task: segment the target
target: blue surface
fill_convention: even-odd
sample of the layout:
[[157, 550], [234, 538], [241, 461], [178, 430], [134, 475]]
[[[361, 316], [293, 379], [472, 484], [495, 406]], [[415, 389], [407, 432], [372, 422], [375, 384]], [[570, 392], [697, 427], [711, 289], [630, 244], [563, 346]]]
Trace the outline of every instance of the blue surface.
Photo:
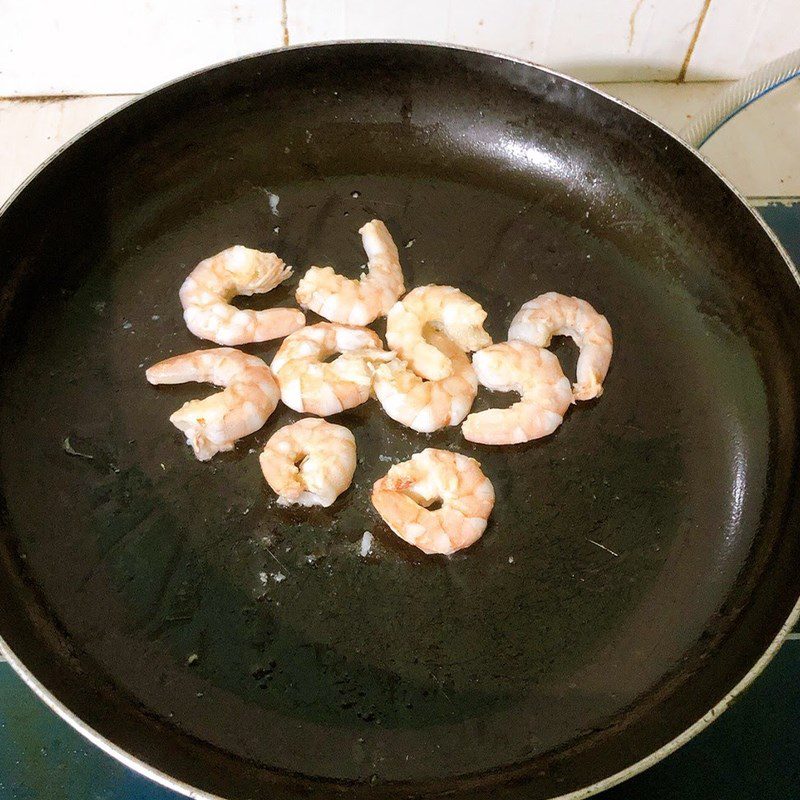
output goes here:
[[[674, 754], [641, 775], [600, 796], [600, 800], [690, 800], [694, 798], [729, 800], [800, 800], [800, 639], [787, 642], [766, 670], [738, 702], [714, 724]], [[0, 666], [0, 800], [174, 800], [180, 796], [133, 773], [82, 738], [38, 701], [4, 662]], [[794, 258], [800, 264], [800, 201], [791, 204], [774, 203], [759, 210]]]
[[87, 741], [47, 708], [26, 687], [7, 663], [0, 663], [0, 799], [5, 800], [167, 800], [181, 796], [166, 790], [128, 769]]

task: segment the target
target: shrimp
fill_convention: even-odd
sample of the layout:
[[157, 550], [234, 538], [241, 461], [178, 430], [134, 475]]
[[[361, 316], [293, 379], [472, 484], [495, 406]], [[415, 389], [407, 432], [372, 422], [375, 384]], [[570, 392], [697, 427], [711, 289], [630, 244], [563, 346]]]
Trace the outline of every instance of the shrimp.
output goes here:
[[471, 352], [491, 344], [492, 340], [482, 327], [487, 314], [478, 303], [454, 287], [430, 285], [416, 288], [393, 306], [388, 315], [386, 335], [388, 346], [407, 362], [411, 369], [419, 375], [430, 380], [440, 380], [449, 376], [453, 370], [452, 359], [426, 341], [425, 334], [430, 326], [442, 330], [462, 351]]
[[[340, 325], [326, 322], [306, 327], [292, 334], [285, 339], [272, 361], [272, 369], [279, 383], [283, 402], [293, 410], [323, 416], [335, 414], [366, 402], [372, 391], [374, 364], [390, 360], [395, 355], [382, 349], [382, 342], [375, 332], [366, 328]], [[336, 352], [343, 353], [331, 363], [325, 363], [325, 359]]]
[[577, 381], [572, 388], [575, 400], [586, 400], [601, 396], [603, 390], [602, 383], [609, 369], [613, 348], [611, 328], [606, 317], [600, 314], [585, 300], [552, 292], [548, 292], [526, 302], [512, 320], [508, 338], [527, 342], [538, 347], [547, 347], [554, 335], [570, 336], [581, 350], [577, 364]]
[[184, 319], [190, 331], [197, 336], [224, 345], [236, 345], [279, 338], [299, 329], [306, 323], [304, 315], [299, 309], [277, 308], [258, 311], [238, 309], [228, 302], [235, 296], [269, 292], [292, 275], [292, 271], [275, 253], [266, 253], [240, 246], [234, 246], [200, 262], [183, 282], [179, 294], [184, 311]]
[[[371, 499], [377, 511], [394, 533], [427, 554], [450, 554], [471, 545], [480, 538], [484, 531], [495, 501], [494, 487], [481, 470], [479, 462], [462, 454], [430, 448], [414, 455], [410, 460], [392, 466], [387, 474], [374, 484]], [[437, 500], [441, 500], [441, 507], [432, 511], [426, 508]]]
[[261, 359], [232, 348], [215, 348], [206, 350], [200, 350], [166, 359], [148, 368], [145, 376], [151, 384], [176, 384], [192, 381], [213, 383], [226, 389], [204, 399], [189, 401], [170, 416], [170, 421], [185, 434], [198, 460], [205, 462], [217, 453], [232, 450], [235, 441], [261, 428], [277, 406], [280, 396], [280, 390], [270, 369]]
[[429, 433], [449, 425], [458, 425], [469, 412], [477, 392], [477, 379], [468, 357], [449, 339], [443, 334], [435, 330], [430, 332], [429, 342], [452, 361], [453, 369], [452, 374], [438, 381], [425, 381], [414, 373], [401, 358], [379, 365], [375, 371], [373, 391], [387, 414], [393, 419], [419, 432]]
[[403, 276], [397, 248], [388, 230], [382, 221], [376, 219], [365, 224], [359, 231], [368, 259], [368, 272], [361, 275], [360, 280], [352, 280], [338, 274], [330, 267], [312, 266], [300, 281], [296, 293], [297, 302], [302, 307], [314, 311], [324, 318], [337, 323], [364, 326], [385, 315], [405, 290]]
[[510, 341], [493, 345], [478, 352], [473, 357], [473, 365], [480, 383], [490, 389], [497, 391], [516, 391], [522, 396], [520, 401], [505, 409], [490, 409], [469, 415], [461, 426], [465, 439], [477, 443], [495, 445], [521, 443], [549, 435], [562, 423], [563, 417], [573, 400], [572, 390], [556, 356], [549, 351], [521, 341]]
[[306, 418], [284, 427], [271, 436], [259, 458], [261, 469], [265, 479], [278, 496], [278, 505], [329, 506], [350, 486], [356, 465], [356, 443], [353, 435], [347, 428], [316, 418]]

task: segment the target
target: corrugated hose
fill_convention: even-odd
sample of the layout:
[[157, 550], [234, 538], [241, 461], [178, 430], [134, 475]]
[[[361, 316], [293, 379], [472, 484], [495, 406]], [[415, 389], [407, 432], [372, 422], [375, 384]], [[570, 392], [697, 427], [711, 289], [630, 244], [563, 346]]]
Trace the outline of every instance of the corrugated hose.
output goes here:
[[689, 144], [698, 149], [718, 130], [741, 111], [766, 94], [800, 75], [800, 50], [795, 50], [761, 67], [732, 85], [720, 93], [711, 104], [680, 131], [680, 136]]

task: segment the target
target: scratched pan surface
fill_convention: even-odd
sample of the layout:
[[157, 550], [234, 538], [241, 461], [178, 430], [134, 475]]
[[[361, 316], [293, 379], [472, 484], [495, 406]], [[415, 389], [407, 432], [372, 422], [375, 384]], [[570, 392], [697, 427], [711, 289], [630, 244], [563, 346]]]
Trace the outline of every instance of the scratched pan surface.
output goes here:
[[[630, 766], [672, 740], [719, 702], [753, 666], [787, 619], [799, 593], [796, 400], [800, 396], [799, 289], [782, 257], [756, 219], [709, 168], [661, 129], [592, 90], [528, 65], [467, 51], [413, 45], [346, 44], [265, 54], [197, 74], [127, 107], [82, 137], [35, 177], [0, 218], [2, 273], [0, 634], [45, 690], [96, 732], [152, 770], [226, 799], [331, 793], [344, 787], [376, 797], [445, 792], [545, 798], [586, 787]], [[407, 285], [455, 284], [485, 305], [490, 333], [501, 341], [518, 305], [546, 289], [581, 295], [606, 313], [613, 327], [617, 346], [603, 399], [574, 407], [555, 436], [526, 445], [493, 449], [468, 444], [456, 429], [425, 437], [391, 422], [373, 401], [336, 419], [356, 433], [360, 463], [351, 489], [329, 510], [278, 509], [260, 477], [256, 453], [273, 431], [298, 417], [284, 407], [233, 452], [199, 464], [166, 418], [174, 408], [210, 387], [149, 387], [144, 366], [201, 345], [182, 324], [176, 289], [196, 261], [233, 243], [277, 251], [301, 274], [309, 264], [331, 264], [353, 276], [364, 261], [356, 230], [371, 217], [383, 218], [399, 244]], [[422, 556], [390, 533], [369, 504], [369, 487], [388, 467], [429, 445], [477, 457], [496, 487], [497, 503], [485, 536], [473, 547], [451, 558]], [[291, 300], [298, 274], [273, 296], [247, 302], [253, 308]], [[374, 533], [373, 551], [363, 559], [358, 548], [364, 530]], [[575, 353], [563, 342], [555, 349], [571, 371]], [[276, 347], [263, 343], [246, 349], [268, 359]]]

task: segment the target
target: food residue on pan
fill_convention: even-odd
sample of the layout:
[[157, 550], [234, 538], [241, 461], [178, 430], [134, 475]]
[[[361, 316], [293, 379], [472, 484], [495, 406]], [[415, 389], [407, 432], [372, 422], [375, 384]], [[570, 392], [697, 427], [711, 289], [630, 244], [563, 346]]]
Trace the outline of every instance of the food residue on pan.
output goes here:
[[373, 537], [372, 533], [368, 531], [364, 531], [360, 544], [360, 554], [362, 558], [366, 557], [370, 552], [372, 547]]
[[63, 441], [62, 445], [63, 449], [67, 454], [78, 457], [86, 459], [94, 459], [93, 455], [76, 450], [71, 444], [70, 437], [66, 437]]

